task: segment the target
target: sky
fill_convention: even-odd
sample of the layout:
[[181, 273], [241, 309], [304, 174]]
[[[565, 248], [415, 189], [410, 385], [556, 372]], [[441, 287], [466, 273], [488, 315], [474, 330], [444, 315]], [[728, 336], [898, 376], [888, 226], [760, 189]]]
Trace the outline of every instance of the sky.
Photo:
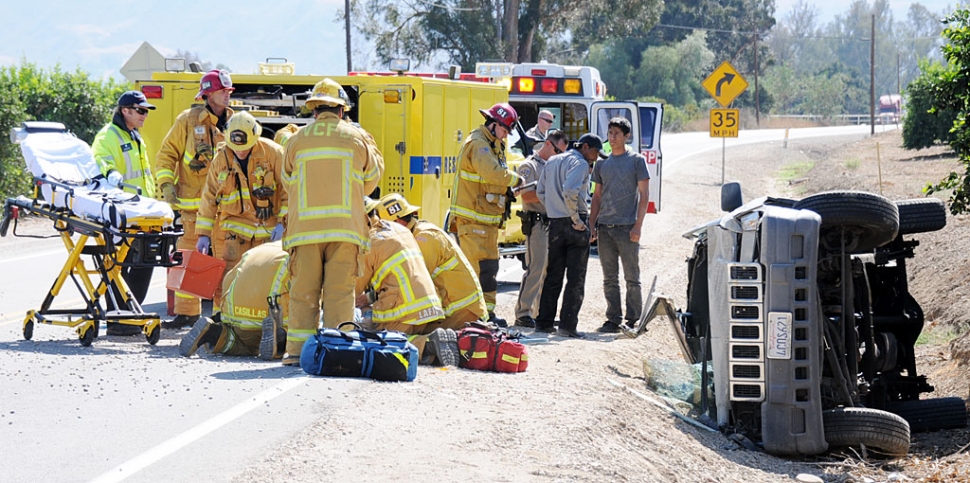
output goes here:
[[35, 0], [28, 1], [3, 2], [3, 26], [0, 30], [0, 65], [19, 65], [22, 59], [46, 69], [59, 64], [62, 70], [72, 71], [79, 66], [93, 77], [123, 79], [119, 70], [145, 40], [166, 57], [180, 50], [196, 53], [202, 60], [226, 65], [235, 73], [253, 73], [267, 57], [285, 58], [294, 63], [298, 74], [342, 74], [346, 72], [345, 34], [342, 20], [337, 22], [337, 14], [343, 10], [344, 0], [278, 0], [274, 2], [243, 0], [212, 2], [176, 0], [91, 0], [69, 1]]
[[[952, 11], [958, 2], [954, 0], [888, 0], [893, 13], [893, 17], [896, 22], [905, 20], [909, 6], [914, 3], [920, 3], [932, 12]], [[845, 14], [852, 0], [811, 0], [806, 3], [814, 4], [819, 11], [819, 24], [824, 25], [832, 21], [836, 15]], [[776, 12], [776, 19], [779, 20], [789, 13], [798, 0], [775, 0]], [[870, 4], [874, 1], [870, 0]]]
[[[59, 65], [63, 71], [81, 68], [95, 78], [123, 80], [119, 70], [145, 40], [165, 56], [173, 55], [179, 50], [196, 53], [202, 60], [226, 65], [235, 73], [253, 73], [267, 57], [284, 58], [294, 63], [298, 74], [342, 74], [346, 72], [345, 33], [337, 14], [343, 10], [344, 0], [237, 0], [229, 2], [204, 2], [181, 0], [91, 0], [70, 1], [35, 0], [4, 2], [4, 24], [0, 31], [0, 65], [19, 65], [22, 59], [46, 69]], [[824, 25], [848, 8], [849, 0], [813, 0], [820, 11], [819, 22]], [[911, 0], [890, 0], [896, 20], [903, 20]], [[781, 18], [790, 11], [797, 0], [776, 0], [776, 17]], [[949, 10], [949, 0], [921, 0], [922, 4], [932, 11]], [[363, 44], [363, 40], [355, 37], [351, 42]]]

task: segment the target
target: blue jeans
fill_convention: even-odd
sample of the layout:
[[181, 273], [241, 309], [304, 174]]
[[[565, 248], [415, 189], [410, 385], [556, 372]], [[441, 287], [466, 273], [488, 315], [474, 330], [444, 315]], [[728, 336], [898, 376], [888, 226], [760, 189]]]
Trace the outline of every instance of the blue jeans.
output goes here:
[[622, 260], [624, 276], [626, 285], [626, 295], [625, 299], [626, 311], [625, 319], [632, 324], [639, 321], [643, 304], [642, 299], [639, 263], [639, 243], [631, 241], [629, 234], [634, 225], [609, 225], [597, 224], [597, 248], [603, 272], [604, 282], [604, 290], [607, 306], [606, 316], [609, 322], [618, 325], [622, 323], [624, 318], [621, 302], [619, 279], [619, 265]]

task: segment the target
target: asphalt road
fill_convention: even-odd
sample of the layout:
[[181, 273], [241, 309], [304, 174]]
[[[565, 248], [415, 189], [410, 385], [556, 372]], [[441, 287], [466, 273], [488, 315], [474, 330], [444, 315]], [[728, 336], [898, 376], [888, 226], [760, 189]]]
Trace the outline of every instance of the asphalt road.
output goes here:
[[[355, 403], [355, 393], [369, 381], [348, 379], [311, 379], [296, 369], [254, 359], [203, 356], [184, 359], [177, 354], [180, 332], [163, 331], [160, 343], [151, 347], [142, 336], [120, 337], [100, 336], [91, 347], [81, 347], [72, 328], [37, 325], [32, 341], [23, 340], [22, 327], [25, 311], [38, 308], [67, 257], [60, 238], [42, 239], [16, 238], [9, 235], [0, 240], [0, 456], [0, 481], [225, 481], [269, 449], [292, 438], [300, 429], [334, 408]], [[676, 175], [684, 159], [722, 146], [722, 140], [709, 138], [706, 133], [665, 134], [661, 140], [665, 176]], [[506, 307], [515, 301], [521, 269], [516, 260], [502, 260], [498, 304]], [[726, 140], [726, 162], [730, 162], [730, 146], [758, 142], [783, 142], [784, 130], [742, 131], [739, 138]], [[868, 126], [791, 130], [789, 138], [841, 135], [866, 136]], [[165, 314], [164, 271], [157, 269], [144, 309]], [[77, 306], [81, 301], [79, 290], [68, 284], [56, 300], [55, 307]], [[54, 234], [46, 224], [34, 224], [27, 232]]]

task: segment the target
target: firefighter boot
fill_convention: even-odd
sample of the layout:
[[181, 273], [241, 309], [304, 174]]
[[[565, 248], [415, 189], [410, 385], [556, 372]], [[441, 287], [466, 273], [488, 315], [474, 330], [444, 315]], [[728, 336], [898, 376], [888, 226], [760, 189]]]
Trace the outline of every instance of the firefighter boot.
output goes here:
[[189, 357], [195, 353], [201, 345], [206, 344], [210, 350], [218, 343], [223, 331], [222, 325], [209, 318], [199, 318], [192, 327], [192, 329], [182, 338], [179, 347], [180, 356]]
[[506, 320], [498, 317], [494, 312], [488, 312], [488, 322], [495, 324], [497, 327], [504, 328], [508, 327], [508, 324]]
[[198, 315], [193, 316], [183, 315], [176, 315], [176, 317], [170, 321], [162, 321], [160, 325], [164, 329], [180, 329], [186, 327], [191, 327], [199, 320], [200, 316]]
[[454, 330], [443, 328], [436, 328], [428, 337], [428, 342], [427, 346], [428, 350], [437, 360], [439, 365], [453, 367], [458, 365], [459, 352], [457, 340], [457, 336]]
[[285, 347], [286, 333], [282, 326], [272, 314], [266, 317], [262, 322], [262, 330], [259, 348], [259, 359], [266, 360], [280, 359], [285, 351]]

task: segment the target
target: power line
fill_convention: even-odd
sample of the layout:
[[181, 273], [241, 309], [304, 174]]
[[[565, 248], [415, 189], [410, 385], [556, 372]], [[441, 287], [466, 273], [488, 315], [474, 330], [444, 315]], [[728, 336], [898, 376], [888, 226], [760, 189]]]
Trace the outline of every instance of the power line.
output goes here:
[[[719, 33], [726, 33], [750, 36], [750, 35], [769, 36], [776, 38], [785, 38], [801, 40], [825, 40], [850, 41], [869, 42], [871, 38], [865, 37], [849, 37], [827, 36], [823, 35], [817, 36], [789, 36], [776, 34], [770, 31], [766, 32], [731, 30], [701, 27], [694, 27], [665, 24], [656, 24], [655, 27], [659, 27], [686, 30], [695, 30]], [[942, 37], [914, 37], [916, 38], [897, 39], [901, 41], [939, 40]]]

